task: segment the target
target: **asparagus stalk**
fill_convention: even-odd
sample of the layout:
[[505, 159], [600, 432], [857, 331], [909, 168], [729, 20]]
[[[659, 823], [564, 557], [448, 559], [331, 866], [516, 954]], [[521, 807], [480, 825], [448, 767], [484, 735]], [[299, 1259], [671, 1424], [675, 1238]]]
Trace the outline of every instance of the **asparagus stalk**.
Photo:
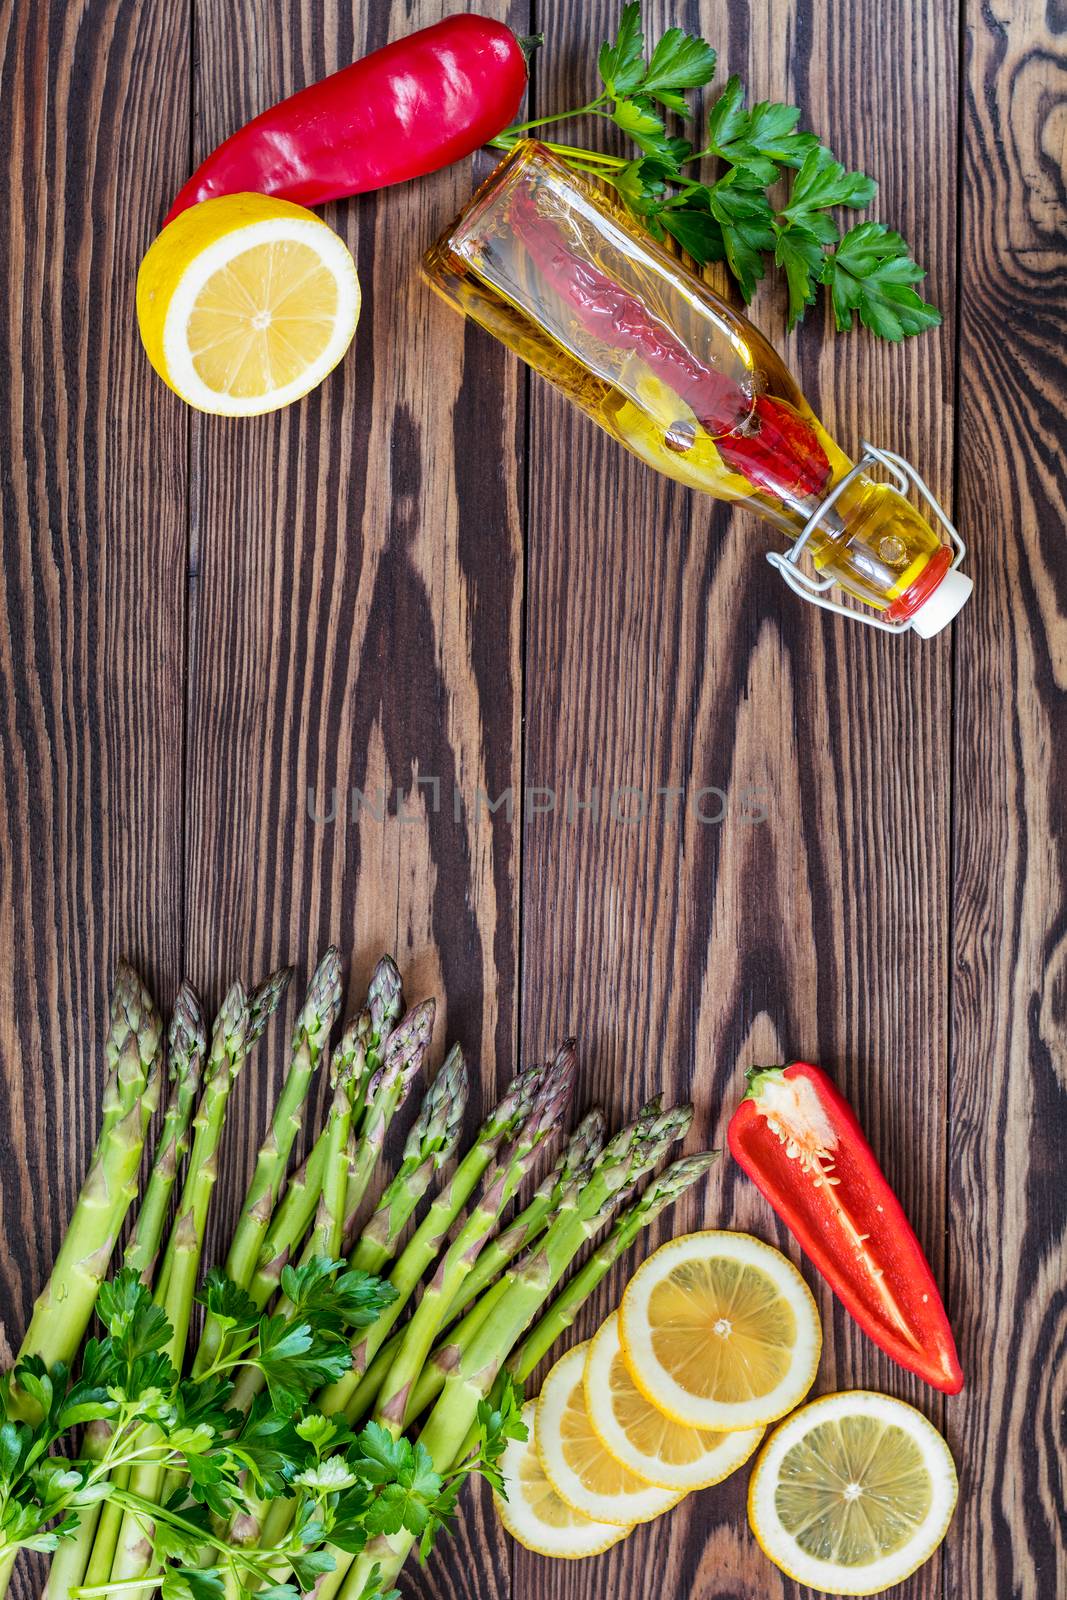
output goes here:
[[356, 1153], [348, 1177], [345, 1199], [346, 1237], [353, 1232], [357, 1213], [381, 1157], [387, 1131], [396, 1113], [404, 1102], [420, 1070], [431, 1040], [437, 1004], [431, 999], [413, 1008], [390, 1036], [381, 1061], [368, 1085]]
[[133, 1233], [124, 1251], [123, 1265], [135, 1269], [149, 1285], [163, 1236], [172, 1194], [181, 1165], [189, 1149], [190, 1121], [199, 1086], [206, 1041], [204, 1019], [200, 999], [187, 980], [181, 981], [169, 1026], [166, 1056], [167, 1079], [171, 1087], [155, 1151], [153, 1165], [145, 1188]]
[[485, 1177], [482, 1194], [438, 1265], [433, 1278], [426, 1287], [405, 1332], [392, 1366], [383, 1383], [376, 1411], [376, 1419], [396, 1437], [402, 1432], [413, 1386], [426, 1361], [445, 1315], [503, 1212], [521, 1186], [542, 1140], [557, 1129], [572, 1091], [576, 1059], [573, 1040], [567, 1040], [543, 1079], [527, 1120], [494, 1169]]
[[[206, 1042], [201, 1004], [189, 982], [181, 982], [168, 1030], [166, 1073], [171, 1088], [149, 1176], [133, 1233], [122, 1258], [149, 1283], [165, 1225], [172, 1191], [182, 1161], [188, 1149], [189, 1124], [196, 1095]], [[107, 1558], [99, 1582], [107, 1579], [123, 1513], [113, 1502], [83, 1507], [76, 1534], [60, 1543], [51, 1561], [44, 1600], [68, 1600], [72, 1590], [81, 1584], [95, 1582], [91, 1560], [99, 1551], [101, 1567]], [[88, 1426], [80, 1450], [84, 1459], [99, 1460], [107, 1446], [111, 1428], [97, 1422]]]
[[161, 1024], [154, 1003], [132, 967], [120, 963], [112, 999], [106, 1054], [111, 1068], [103, 1099], [102, 1128], [90, 1166], [48, 1281], [37, 1301], [17, 1359], [36, 1354], [48, 1364], [71, 1361], [86, 1331], [124, 1219], [137, 1191], [137, 1177], [147, 1127], [159, 1101], [162, 1084], [159, 1071]]
[[[356, 1121], [362, 1115], [365, 1091], [372, 1077], [382, 1065], [385, 1048], [402, 1010], [402, 987], [400, 973], [389, 956], [383, 956], [377, 964], [371, 979], [364, 1008], [346, 1025], [340, 1048], [347, 1055], [360, 1056], [364, 1064], [363, 1084], [356, 1098], [355, 1111]], [[309, 1154], [304, 1186], [313, 1196], [319, 1193], [326, 1162], [326, 1135], [324, 1129]], [[288, 1232], [296, 1231], [295, 1222]], [[264, 1255], [261, 1260], [274, 1258]]]
[[[258, 1152], [255, 1167], [225, 1264], [226, 1275], [245, 1289], [253, 1275], [274, 1208], [283, 1184], [292, 1148], [302, 1126], [304, 1102], [341, 1005], [341, 958], [336, 946], [329, 947], [313, 975], [294, 1029], [288, 1072], [274, 1109], [270, 1129]], [[214, 1360], [222, 1344], [222, 1327], [214, 1317], [207, 1316], [193, 1368], [194, 1376], [203, 1372]]]
[[[420, 1068], [432, 1034], [436, 1002], [428, 1000], [413, 1008], [390, 1036], [383, 1061], [367, 1091], [363, 1128], [368, 1131], [360, 1138], [360, 1150], [368, 1147], [374, 1152], [363, 1182], [368, 1182], [379, 1157], [385, 1131]], [[352, 1181], [347, 1146], [349, 1119], [344, 1128], [344, 1141], [339, 1150], [334, 1148], [335, 1119], [331, 1116], [323, 1135], [326, 1160], [318, 1195], [310, 1188], [306, 1172], [295, 1194], [299, 1194], [300, 1206], [294, 1206], [286, 1224], [303, 1232], [310, 1215], [326, 1186], [333, 1181], [341, 1186], [330, 1203], [331, 1221], [334, 1208], [340, 1206], [341, 1225], [338, 1241], [339, 1250], [344, 1231], [344, 1220], [352, 1198]], [[296, 1238], [276, 1241], [273, 1258], [261, 1262], [249, 1291], [256, 1304], [265, 1306], [277, 1284]], [[265, 1381], [257, 1368], [245, 1366], [235, 1386], [230, 1404], [237, 1410], [247, 1410]], [[300, 1258], [304, 1261], [317, 1252], [317, 1238], [314, 1230]], [[277, 1230], [272, 1223], [268, 1243]], [[361, 1045], [356, 1060], [364, 1060]]]
[[410, 1131], [398, 1171], [385, 1190], [348, 1260], [350, 1267], [378, 1275], [395, 1254], [404, 1227], [432, 1181], [451, 1156], [459, 1139], [468, 1093], [468, 1071], [459, 1045], [453, 1047], [424, 1098], [417, 1117]]
[[[344, 1063], [332, 1073], [334, 1094], [325, 1129], [329, 1135], [326, 1169], [314, 1225], [305, 1245], [302, 1261], [314, 1255], [323, 1255], [335, 1259], [340, 1252], [345, 1220], [345, 1201], [349, 1164], [349, 1143], [357, 1082], [353, 1063]], [[290, 1310], [287, 1301], [283, 1310]]]
[[[618, 1133], [605, 1148], [582, 1192], [569, 1195], [545, 1237], [501, 1280], [508, 1286], [492, 1317], [483, 1321], [465, 1348], [456, 1349], [452, 1371], [419, 1436], [436, 1472], [447, 1471], [463, 1450], [480, 1402], [491, 1390], [501, 1366], [582, 1245], [609, 1215], [619, 1196], [655, 1166], [672, 1141], [685, 1135], [693, 1115], [689, 1105], [662, 1113], [656, 1100], [643, 1109], [636, 1122]], [[336, 1566], [317, 1589], [316, 1600], [360, 1600], [377, 1565], [386, 1584], [400, 1569], [415, 1539], [406, 1533], [376, 1542], [357, 1559], [334, 1549]]]
[[[353, 1071], [361, 1077], [357, 1102], [371, 1073], [375, 1079], [366, 1090], [368, 1102], [363, 1119], [386, 1116], [381, 1134], [399, 1103], [399, 1097], [386, 1115], [385, 1101], [403, 1094], [419, 1069], [432, 1029], [434, 1004], [431, 1000], [414, 1009], [395, 1030], [392, 1026], [393, 986], [384, 984], [392, 964], [380, 965], [374, 977], [379, 981], [365, 1009], [346, 1029], [339, 1049], [342, 1057], [353, 1062]], [[328, 1158], [328, 1130], [324, 1129], [302, 1168], [290, 1182], [270, 1224], [248, 1292], [258, 1306], [265, 1306], [275, 1292], [282, 1268], [295, 1253], [314, 1216], [325, 1175]], [[374, 1017], [380, 1014], [379, 1027], [389, 1028], [382, 1061], [375, 1067], [383, 1035], [375, 1031]], [[346, 1182], [346, 1215], [352, 1188], [350, 1178]], [[378, 1096], [372, 1113], [369, 1099]]]
[[663, 1112], [655, 1100], [604, 1148], [585, 1187], [565, 1200], [555, 1221], [537, 1244], [505, 1275], [495, 1312], [478, 1326], [466, 1346], [453, 1345], [444, 1389], [419, 1437], [435, 1461], [451, 1458], [464, 1440], [476, 1414], [478, 1401], [488, 1393], [502, 1364], [586, 1240], [598, 1231], [617, 1203], [617, 1197], [656, 1165], [672, 1142], [684, 1135], [692, 1121], [692, 1108], [686, 1105]]
[[424, 1274], [439, 1253], [445, 1237], [506, 1138], [512, 1137], [527, 1117], [545, 1068], [539, 1066], [523, 1071], [513, 1079], [501, 1101], [484, 1123], [474, 1144], [457, 1166], [450, 1180], [432, 1202], [427, 1214], [398, 1258], [388, 1280], [397, 1292], [396, 1298], [369, 1329], [362, 1330], [352, 1348], [352, 1368], [341, 1380], [323, 1390], [317, 1402], [326, 1414], [345, 1410], [371, 1360], [386, 1340]]
[[579, 1309], [623, 1254], [629, 1249], [641, 1232], [703, 1176], [718, 1158], [720, 1151], [711, 1151], [680, 1159], [652, 1181], [639, 1199], [618, 1217], [609, 1235], [568, 1283], [526, 1336], [507, 1364], [507, 1369], [517, 1381], [525, 1381], [560, 1336], [570, 1328]]
[[[352, 1268], [378, 1274], [394, 1256], [404, 1227], [435, 1176], [451, 1157], [460, 1134], [468, 1093], [468, 1072], [460, 1046], [454, 1045], [426, 1094], [406, 1143], [400, 1168], [382, 1195], [379, 1205], [368, 1222], [348, 1263]], [[263, 1542], [268, 1548], [280, 1542], [292, 1518], [292, 1506], [281, 1497], [273, 1502], [263, 1523]], [[400, 1344], [399, 1334], [378, 1353], [385, 1358], [367, 1403], [368, 1410]]]
[[[573, 1134], [571, 1140], [526, 1207], [500, 1235], [484, 1247], [462, 1287], [450, 1305], [442, 1326], [449, 1324], [472, 1300], [479, 1303], [456, 1331], [472, 1329], [476, 1320], [490, 1311], [492, 1302], [483, 1293], [502, 1270], [541, 1233], [557, 1210], [568, 1187], [576, 1181], [583, 1184], [603, 1142], [603, 1113], [598, 1109], [590, 1112]], [[377, 1353], [357, 1387], [346, 1414], [351, 1422], [360, 1421], [371, 1409], [400, 1346], [401, 1335], [394, 1335]], [[417, 1377], [408, 1412], [409, 1419], [422, 1413], [435, 1398], [444, 1382], [444, 1373], [437, 1363], [442, 1348], [452, 1341], [446, 1337]]]
[[[325, 1176], [316, 1219], [302, 1255], [302, 1262], [320, 1254], [335, 1259], [340, 1251], [344, 1225], [345, 1198], [348, 1173], [348, 1144], [355, 1098], [362, 1077], [354, 1060], [340, 1060], [331, 1071], [334, 1095], [327, 1121], [327, 1159]], [[230, 1525], [230, 1539], [237, 1544], [253, 1544], [259, 1537], [267, 1505], [246, 1483], [247, 1510], [234, 1518]], [[261, 1376], [254, 1368], [244, 1367], [238, 1379], [230, 1402], [234, 1410], [246, 1410], [262, 1384]], [[283, 1295], [277, 1308], [278, 1315], [288, 1315], [292, 1309], [291, 1302]]]
[[[229, 1095], [247, 1053], [250, 1015], [248, 997], [239, 981], [229, 990], [214, 1026], [211, 1047], [204, 1075], [205, 1087], [193, 1122], [194, 1136], [189, 1166], [155, 1298], [167, 1314], [172, 1334], [165, 1353], [179, 1370], [183, 1362], [210, 1201], [218, 1172], [218, 1153]], [[129, 1511], [123, 1517], [111, 1572], [112, 1585], [127, 1583], [148, 1573], [152, 1562], [152, 1544], [138, 1517]], [[165, 1475], [161, 1463], [149, 1460], [137, 1466], [130, 1475], [130, 1492], [155, 1503]], [[124, 1591], [148, 1600], [149, 1590]]]
[[448, 1307], [447, 1321], [452, 1321], [489, 1286], [512, 1260], [542, 1232], [560, 1206], [564, 1195], [573, 1185], [583, 1186], [603, 1145], [604, 1135], [604, 1113], [597, 1107], [589, 1113], [578, 1126], [554, 1167], [540, 1185], [527, 1206], [499, 1236], [484, 1248], [460, 1290]]

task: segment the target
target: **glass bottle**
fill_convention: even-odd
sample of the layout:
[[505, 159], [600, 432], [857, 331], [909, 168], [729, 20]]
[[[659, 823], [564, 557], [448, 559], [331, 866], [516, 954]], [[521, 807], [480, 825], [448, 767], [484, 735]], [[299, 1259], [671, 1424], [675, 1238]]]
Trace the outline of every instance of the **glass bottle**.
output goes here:
[[[524, 141], [495, 169], [457, 220], [427, 254], [425, 265], [430, 284], [450, 303], [496, 335], [648, 465], [689, 486], [754, 509], [786, 535], [789, 549], [768, 556], [796, 592], [815, 603], [895, 632], [911, 628], [925, 638], [941, 630], [968, 599], [973, 584], [958, 568], [965, 548], [938, 504], [906, 461], [870, 446], [855, 465], [827, 434], [774, 350], [754, 327], [651, 237], [619, 206], [535, 141]], [[948, 543], [904, 495], [912, 486], [925, 498]], [[825, 596], [836, 583], [871, 610], [843, 607]], [[894, 484], [873, 480], [865, 469], [877, 462], [888, 470]], [[814, 575], [799, 560], [805, 550], [814, 562]]]

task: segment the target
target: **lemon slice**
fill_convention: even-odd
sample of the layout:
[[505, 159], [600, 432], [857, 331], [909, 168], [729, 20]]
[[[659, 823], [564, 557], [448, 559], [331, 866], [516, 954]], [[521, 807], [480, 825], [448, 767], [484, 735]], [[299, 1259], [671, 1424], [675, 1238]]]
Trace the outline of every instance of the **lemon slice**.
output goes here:
[[687, 1426], [723, 1431], [755, 1428], [776, 1419], [797, 1405], [814, 1381], [821, 1347], [821, 1329], [814, 1300], [798, 1270], [779, 1252], [748, 1234], [709, 1230], [674, 1239], [645, 1261], [628, 1284], [619, 1311], [619, 1332], [623, 1354], [638, 1389], [658, 1409]]
[[360, 289], [354, 261], [344, 241], [315, 214], [289, 202], [252, 193], [210, 199], [183, 212], [158, 235], [141, 263], [137, 285], [137, 313], [143, 343], [155, 371], [190, 405], [213, 414], [248, 416], [284, 407], [318, 385], [345, 353], [354, 335], [360, 308]]
[[569, 1507], [556, 1493], [543, 1471], [535, 1446], [536, 1406], [532, 1401], [523, 1408], [522, 1418], [528, 1433], [527, 1441], [509, 1440], [500, 1462], [507, 1498], [496, 1497], [499, 1515], [507, 1531], [526, 1548], [541, 1555], [573, 1559], [598, 1554], [624, 1538], [629, 1528], [594, 1521]]
[[593, 1430], [586, 1406], [582, 1380], [588, 1344], [582, 1343], [569, 1350], [548, 1373], [537, 1405], [537, 1450], [546, 1475], [563, 1502], [600, 1522], [629, 1526], [653, 1519], [676, 1504], [682, 1494], [650, 1484], [611, 1457]]
[[775, 1431], [760, 1454], [749, 1485], [749, 1520], [754, 1533], [767, 1556], [795, 1580], [823, 1592], [844, 1595], [873, 1595], [905, 1579], [932, 1555], [946, 1533], [957, 1499], [957, 1479], [952, 1456], [943, 1438], [921, 1413], [903, 1402], [867, 1390], [828, 1395], [801, 1408]]
[[583, 1377], [585, 1400], [591, 1426], [605, 1448], [618, 1461], [650, 1483], [679, 1492], [716, 1484], [742, 1465], [754, 1451], [764, 1435], [761, 1428], [721, 1433], [695, 1429], [672, 1420], [650, 1403], [636, 1387], [622, 1355], [616, 1312], [607, 1318], [588, 1346]]

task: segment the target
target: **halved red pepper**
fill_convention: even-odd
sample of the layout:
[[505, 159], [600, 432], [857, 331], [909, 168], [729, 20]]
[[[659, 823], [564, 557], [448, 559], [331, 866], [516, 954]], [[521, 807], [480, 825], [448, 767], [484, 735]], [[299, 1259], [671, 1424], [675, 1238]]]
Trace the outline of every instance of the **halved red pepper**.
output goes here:
[[821, 1068], [804, 1062], [748, 1071], [748, 1093], [728, 1125], [730, 1151], [788, 1227], [822, 1275], [867, 1335], [898, 1363], [944, 1393], [956, 1393], [963, 1387], [963, 1374], [946, 1312], [926, 1257], [849, 1104]]

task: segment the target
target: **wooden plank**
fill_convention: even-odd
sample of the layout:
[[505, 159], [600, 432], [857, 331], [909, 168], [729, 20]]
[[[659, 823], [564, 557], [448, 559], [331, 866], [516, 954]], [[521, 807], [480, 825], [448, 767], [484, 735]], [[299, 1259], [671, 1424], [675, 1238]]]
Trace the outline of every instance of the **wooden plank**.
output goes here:
[[[468, 329], [419, 279], [418, 258], [469, 196], [476, 175], [469, 161], [431, 178], [329, 208], [326, 215], [352, 248], [362, 277], [363, 313], [354, 349], [318, 393], [280, 415], [232, 424], [203, 419], [194, 426], [192, 533], [195, 581], [190, 644], [187, 879], [189, 966], [214, 997], [232, 971], [259, 973], [280, 960], [295, 960], [301, 979], [330, 938], [351, 954], [350, 1001], [357, 1004], [374, 958], [385, 948], [399, 959], [411, 996], [438, 995], [437, 1059], [446, 1039], [461, 1039], [472, 1063], [471, 1131], [495, 1082], [512, 1071], [516, 1025], [518, 833], [502, 809], [490, 820], [476, 795], [496, 795], [519, 782], [522, 414], [519, 373], [500, 350]], [[437, 0], [364, 6], [197, 0], [197, 156], [259, 108], [390, 40], [440, 18]], [[281, 1070], [282, 1030], [239, 1087], [213, 1235], [216, 1254]], [[497, 1544], [481, 1543], [472, 1514], [442, 1560], [452, 1594], [488, 1594], [507, 1577]], [[481, 1], [476, 9], [507, 17], [507, 4]]]
[[996, 10], [966, 5], [967, 78], [964, 111], [959, 500], [977, 587], [967, 625], [958, 631], [952, 1091], [950, 1128], [951, 1296], [972, 1396], [952, 1435], [965, 1489], [946, 1566], [946, 1595], [979, 1590], [1025, 1599], [1067, 1592], [1067, 1542], [1062, 1457], [1063, 1321], [1067, 1209], [1061, 1174], [1067, 1114], [1064, 1080], [1064, 907], [1067, 849], [1063, 797], [1067, 785], [1064, 522], [1067, 499], [1063, 454], [1065, 216], [1060, 162], [1067, 68], [1063, 30], [1032, 0]]
[[[0, 1193], [0, 1370], [8, 1365], [60, 1241], [95, 1138], [104, 1073], [102, 1051], [110, 977], [120, 954], [135, 961], [164, 1001], [174, 992], [181, 950], [181, 782], [186, 424], [143, 359], [134, 318], [135, 267], [157, 224], [159, 191], [174, 182], [188, 141], [187, 18], [164, 2], [123, 8], [94, 1], [74, 9], [61, 4], [4, 8], [0, 15], [0, 141], [2, 168], [0, 391], [4, 396], [0, 481], [0, 743], [3, 753], [3, 818], [0, 829]], [[38, 1591], [26, 1563], [11, 1591], [21, 1597]]]
[[[694, 1144], [721, 1143], [746, 1064], [804, 1054], [829, 1066], [853, 1101], [938, 1270], [943, 1260], [947, 1020], [948, 808], [951, 642], [885, 638], [805, 610], [762, 561], [768, 530], [652, 477], [540, 382], [531, 391], [527, 682], [555, 688], [528, 698], [527, 783], [601, 794], [601, 814], [527, 816], [522, 917], [532, 931], [523, 973], [523, 1038], [532, 1051], [568, 1028], [583, 1038], [584, 1089], [621, 1117], [654, 1089], [695, 1098]], [[951, 489], [954, 214], [952, 161], [926, 164], [916, 182], [914, 148], [954, 150], [956, 46], [954, 11], [903, 0], [884, 6], [759, 3], [744, 7], [647, 5], [649, 33], [684, 19], [720, 47], [722, 70], [743, 76], [753, 98], [794, 99], [843, 160], [878, 174], [882, 214], [914, 239], [933, 272], [930, 291], [947, 312], [943, 333], [895, 350], [860, 335], [835, 339], [818, 313], [795, 341], [783, 338], [781, 287], [760, 293], [753, 315], [793, 362], [815, 406], [847, 449], [867, 437], [905, 451], [943, 493]], [[563, 1600], [648, 1592], [715, 1593], [765, 1598], [798, 1593], [761, 1555], [745, 1524], [743, 1473], [590, 1562], [551, 1565], [514, 1551], [513, 1593]], [[615, 22], [616, 6], [588, 1], [553, 8], [538, 84], [539, 112], [586, 98], [596, 46]], [[827, 1340], [818, 1388], [867, 1383], [916, 1402], [938, 1419], [939, 1401], [880, 1357], [811, 1274]], [[726, 1163], [706, 1191], [657, 1228], [656, 1238], [693, 1225], [745, 1226], [797, 1254], [753, 1189]], [[620, 787], [683, 789], [675, 821], [660, 798], [643, 825], [613, 821], [608, 797]], [[694, 811], [703, 785], [726, 791], [726, 820], [704, 826]], [[756, 827], [742, 819], [744, 791], [754, 786], [769, 795], [769, 819]], [[937, 1561], [898, 1591], [909, 1600], [941, 1592]], [[603, 1291], [577, 1330], [584, 1336], [618, 1297], [621, 1275]]]

